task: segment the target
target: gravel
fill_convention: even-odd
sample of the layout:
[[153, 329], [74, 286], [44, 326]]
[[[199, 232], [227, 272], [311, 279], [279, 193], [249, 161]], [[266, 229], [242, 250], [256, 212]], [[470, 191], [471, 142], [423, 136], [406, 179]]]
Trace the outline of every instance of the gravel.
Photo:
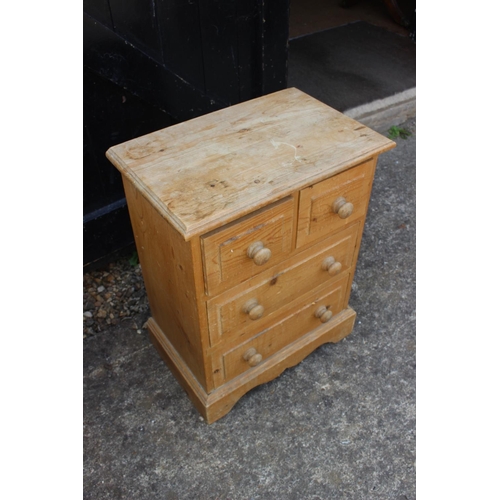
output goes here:
[[93, 336], [125, 319], [134, 318], [134, 326], [139, 334], [145, 332], [145, 322], [150, 314], [148, 301], [144, 285], [140, 264], [134, 265], [130, 263], [128, 258], [122, 258], [107, 264], [103, 268], [94, 270], [84, 273], [83, 280], [83, 339]]

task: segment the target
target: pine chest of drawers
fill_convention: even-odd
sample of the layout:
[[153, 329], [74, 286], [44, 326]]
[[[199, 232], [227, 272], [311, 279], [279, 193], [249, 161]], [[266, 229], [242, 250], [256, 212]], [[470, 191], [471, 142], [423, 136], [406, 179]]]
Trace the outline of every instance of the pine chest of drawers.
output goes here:
[[152, 315], [147, 324], [152, 341], [203, 417], [210, 423], [225, 415], [248, 390], [273, 378], [302, 360], [322, 343], [339, 341], [352, 331], [356, 312], [347, 306], [377, 159], [395, 143], [298, 90], [292, 88], [236, 105], [144, 136], [110, 148], [106, 157], [121, 171], [136, 244]]

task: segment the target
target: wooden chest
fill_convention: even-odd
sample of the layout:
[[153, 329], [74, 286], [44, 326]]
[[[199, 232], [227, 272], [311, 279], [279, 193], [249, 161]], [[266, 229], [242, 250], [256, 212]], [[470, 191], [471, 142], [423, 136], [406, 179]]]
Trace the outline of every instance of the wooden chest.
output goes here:
[[152, 315], [147, 324], [152, 342], [209, 424], [225, 415], [242, 395], [257, 385], [272, 380], [289, 367], [294, 366], [324, 342], [337, 342], [352, 332], [355, 315], [348, 302], [378, 155], [394, 147], [395, 143], [298, 90], [292, 88], [230, 107], [144, 136], [111, 148], [106, 155], [121, 173]]

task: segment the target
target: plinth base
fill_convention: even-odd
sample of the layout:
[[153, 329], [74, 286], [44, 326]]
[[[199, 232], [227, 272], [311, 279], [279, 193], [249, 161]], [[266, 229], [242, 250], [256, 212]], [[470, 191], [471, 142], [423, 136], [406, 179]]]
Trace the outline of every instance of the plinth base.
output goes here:
[[185, 390], [199, 412], [209, 424], [226, 415], [243, 395], [256, 386], [270, 381], [277, 377], [286, 369], [296, 365], [322, 344], [329, 342], [338, 342], [347, 336], [353, 329], [356, 314], [353, 309], [347, 308], [333, 318], [327, 323], [316, 328], [254, 367], [208, 394], [199, 383], [166, 337], [153, 318], [149, 319], [147, 325], [151, 341], [181, 385]]

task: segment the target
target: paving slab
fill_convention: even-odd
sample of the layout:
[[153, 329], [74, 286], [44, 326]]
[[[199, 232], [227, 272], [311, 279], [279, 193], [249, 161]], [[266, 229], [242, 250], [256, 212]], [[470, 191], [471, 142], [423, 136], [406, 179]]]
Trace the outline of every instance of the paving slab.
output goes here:
[[411, 118], [402, 125], [413, 133], [407, 140], [397, 139], [397, 148], [381, 156], [376, 172], [350, 303], [358, 315], [353, 333], [341, 342], [322, 346], [296, 366], [287, 370], [278, 378], [247, 393], [226, 416], [211, 425], [203, 421], [184, 392], [150, 343], [145, 332], [137, 333], [136, 325], [143, 325], [144, 317], [132, 318], [84, 340], [84, 499], [180, 499], [272, 499], [415, 500], [415, 171], [416, 121]]

